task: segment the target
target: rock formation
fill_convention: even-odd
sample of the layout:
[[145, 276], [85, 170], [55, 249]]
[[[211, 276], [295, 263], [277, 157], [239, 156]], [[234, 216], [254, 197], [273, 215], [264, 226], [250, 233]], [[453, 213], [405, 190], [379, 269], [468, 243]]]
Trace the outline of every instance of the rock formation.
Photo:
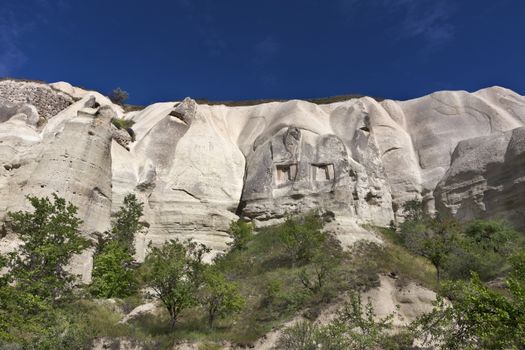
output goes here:
[[[525, 209], [523, 197], [525, 142], [525, 97], [498, 86], [473, 93], [444, 91], [409, 101], [375, 100], [367, 97], [323, 105], [296, 100], [241, 107], [218, 105], [199, 105], [189, 98], [179, 102], [156, 103], [142, 110], [125, 113], [101, 94], [76, 88], [66, 83], [47, 84], [6, 80], [0, 83], [0, 220], [8, 211], [27, 208], [26, 194], [47, 195], [55, 192], [79, 206], [86, 233], [105, 230], [110, 224], [110, 214], [119, 208], [125, 195], [133, 191], [145, 205], [145, 220], [151, 225], [146, 236], [137, 238], [137, 255], [143, 259], [148, 242], [159, 244], [170, 238], [194, 238], [217, 251], [225, 248], [229, 223], [239, 217], [251, 219], [259, 226], [271, 224], [290, 214], [317, 208], [331, 212], [340, 222], [365, 223], [384, 225], [403, 218], [400, 208], [404, 201], [416, 198], [423, 199], [429, 210], [439, 209], [463, 219], [480, 216], [505, 218], [522, 228], [520, 218]], [[110, 122], [115, 117], [133, 120], [134, 142], [118, 130]]]
[[525, 127], [520, 127], [504, 133], [474, 138], [460, 142], [453, 153], [451, 166], [436, 188], [436, 206], [439, 211], [462, 220], [470, 220], [482, 217], [493, 219], [504, 219], [512, 223], [521, 230], [525, 229], [525, 223], [522, 219], [525, 215], [525, 198], [523, 194], [525, 190]]

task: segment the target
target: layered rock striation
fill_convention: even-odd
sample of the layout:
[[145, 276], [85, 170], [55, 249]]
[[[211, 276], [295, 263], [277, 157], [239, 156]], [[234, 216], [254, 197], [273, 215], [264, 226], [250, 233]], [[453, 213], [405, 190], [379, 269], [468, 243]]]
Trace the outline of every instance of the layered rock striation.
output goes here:
[[[137, 256], [143, 259], [148, 243], [159, 244], [170, 238], [194, 238], [217, 251], [225, 249], [229, 222], [240, 217], [252, 220], [259, 226], [275, 223], [290, 214], [316, 209], [328, 212], [352, 228], [364, 223], [383, 225], [402, 219], [401, 204], [410, 199], [422, 199], [430, 210], [438, 209], [462, 219], [476, 217], [505, 218], [522, 228], [524, 162], [525, 97], [497, 86], [472, 93], [461, 91], [444, 91], [409, 101], [377, 100], [366, 97], [324, 105], [295, 100], [240, 107], [200, 105], [188, 98], [179, 102], [156, 103], [142, 110], [127, 113], [100, 94], [76, 88], [66, 83], [45, 84], [3, 81], [0, 86], [0, 217], [4, 218], [7, 211], [27, 208], [26, 194], [47, 195], [55, 192], [79, 206], [86, 232], [101, 231], [110, 226], [111, 212], [118, 210], [126, 193], [135, 193], [145, 204], [145, 219], [149, 224], [148, 234], [137, 238]], [[132, 120], [135, 140], [128, 138], [110, 123], [116, 117]]]

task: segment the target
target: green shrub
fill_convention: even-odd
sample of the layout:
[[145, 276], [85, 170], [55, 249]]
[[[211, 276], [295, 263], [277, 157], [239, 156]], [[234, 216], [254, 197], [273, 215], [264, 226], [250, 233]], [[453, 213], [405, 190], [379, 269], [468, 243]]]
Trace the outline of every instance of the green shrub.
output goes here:
[[[384, 348], [385, 344], [392, 343], [391, 335], [393, 314], [380, 319], [376, 319], [373, 307], [369, 301], [364, 307], [359, 294], [355, 293], [350, 293], [350, 300], [344, 304], [342, 308], [338, 311], [335, 320], [324, 326], [320, 326], [307, 321], [297, 323], [296, 325], [284, 330], [276, 345], [275, 349], [295, 349], [299, 350], [306, 349], [322, 349], [341, 350], [352, 349], [363, 350]], [[410, 343], [414, 339], [407, 336], [403, 343]]]
[[319, 327], [311, 322], [307, 321], [301, 321], [294, 325], [284, 330], [277, 343], [275, 349], [302, 350], [315, 350], [319, 349], [317, 342]]
[[300, 281], [303, 286], [312, 293], [317, 294], [324, 292], [328, 280], [333, 280], [338, 277], [335, 273], [336, 268], [340, 262], [340, 257], [332, 255], [325, 251], [321, 250], [312, 259], [310, 268], [303, 267], [299, 274]]
[[132, 128], [132, 126], [136, 123], [132, 120], [128, 119], [115, 118], [112, 118], [111, 123], [120, 130], [125, 130], [131, 138], [131, 141], [134, 142], [136, 141], [136, 136], [135, 132]]
[[93, 280], [90, 289], [91, 293], [95, 296], [105, 298], [111, 298], [116, 297], [123, 298], [131, 295], [136, 292], [137, 287], [137, 283], [134, 276], [133, 262], [133, 258], [123, 246], [116, 241], [112, 241], [105, 245], [101, 252], [95, 256], [93, 272], [92, 276]]
[[[453, 298], [453, 306], [448, 305], [442, 298], [438, 300], [432, 312], [419, 318], [414, 326], [419, 333], [419, 338], [425, 340], [424, 345], [431, 345], [437, 349], [519, 349], [525, 339], [525, 315], [521, 307], [524, 306], [523, 294], [519, 293], [510, 298], [504, 296], [486, 287], [475, 274], [469, 281], [460, 281], [446, 284], [444, 292]], [[511, 292], [515, 291], [511, 287]]]
[[163, 304], [171, 317], [172, 328], [175, 328], [178, 319], [182, 311], [191, 307], [197, 305], [196, 295], [198, 290], [202, 283], [202, 273], [204, 268], [202, 262], [203, 255], [210, 250], [203, 245], [199, 245], [190, 241], [184, 243], [174, 240], [170, 240], [159, 248], [153, 247], [145, 262], [149, 267], [146, 278], [147, 284], [154, 292], [153, 296], [159, 299]]
[[121, 298], [130, 296], [137, 290], [137, 281], [134, 274], [134, 260], [132, 256], [135, 250], [133, 245], [135, 236], [144, 231], [144, 225], [140, 220], [143, 214], [143, 204], [139, 202], [134, 194], [127, 194], [124, 199], [123, 204], [116, 214], [112, 224], [112, 228], [99, 237], [96, 254], [94, 258], [93, 273], [93, 279], [90, 289], [92, 295], [99, 297], [110, 298], [117, 297]]
[[133, 120], [128, 119], [116, 118], [112, 118], [111, 123], [118, 129], [126, 130], [132, 127], [135, 123]]
[[0, 349], [83, 349], [87, 347], [94, 336], [90, 324], [86, 322], [85, 313], [79, 312], [78, 308], [73, 310], [69, 304], [54, 305], [39, 297], [23, 291], [17, 290], [12, 286], [0, 288]]
[[218, 317], [223, 317], [240, 311], [244, 306], [245, 300], [239, 293], [236, 284], [227, 280], [223, 274], [214, 268], [211, 267], [206, 269], [203, 275], [203, 286], [199, 293], [200, 303], [208, 313], [208, 323], [210, 328], [213, 327], [214, 320]]
[[321, 232], [322, 224], [318, 215], [314, 213], [295, 218], [288, 217], [284, 223], [277, 228], [280, 242], [283, 245], [286, 256], [290, 258], [294, 266], [298, 263], [308, 263], [317, 253], [320, 246], [322, 246], [326, 238], [325, 234]]
[[129, 98], [129, 94], [128, 92], [123, 90], [119, 87], [118, 87], [112, 91], [108, 96], [112, 102], [121, 105]]
[[232, 239], [233, 240], [227, 244], [233, 249], [240, 250], [245, 250], [249, 241], [253, 238], [253, 225], [250, 223], [241, 220], [234, 222], [230, 223], [229, 234]]
[[143, 215], [143, 203], [138, 201], [138, 200], [134, 194], [127, 194], [124, 199], [123, 204], [115, 215], [112, 223], [112, 227], [109, 236], [115, 240], [131, 254], [134, 254], [135, 250], [133, 244], [136, 236], [144, 232], [145, 228], [145, 224], [141, 221], [140, 221]]
[[501, 274], [507, 267], [507, 258], [518, 248], [523, 246], [523, 239], [521, 235], [506, 224], [498, 221], [488, 221], [476, 220], [468, 223], [464, 229], [456, 220], [444, 219], [439, 217], [433, 218], [423, 212], [421, 203], [416, 201], [409, 201], [404, 206], [404, 211], [407, 215], [407, 220], [400, 225], [399, 235], [392, 235], [400, 238], [399, 242], [412, 252], [428, 259], [435, 267], [438, 282], [443, 277], [454, 280], [461, 279], [467, 280], [473, 271], [483, 280], [489, 280]]
[[263, 305], [264, 306], [268, 306], [275, 302], [280, 296], [283, 288], [282, 283], [282, 281], [278, 280], [269, 280], [265, 289], [262, 300], [261, 301]]
[[89, 246], [89, 242], [80, 234], [80, 226], [82, 222], [77, 216], [77, 207], [54, 194], [52, 200], [48, 198], [27, 197], [34, 208], [34, 212], [24, 212], [8, 213], [11, 228], [18, 236], [22, 240], [22, 244], [16, 252], [10, 254], [8, 265], [10, 269], [10, 278], [15, 282], [16, 288], [35, 296], [54, 303], [70, 295], [76, 277], [65, 269], [73, 255], [80, 253]]

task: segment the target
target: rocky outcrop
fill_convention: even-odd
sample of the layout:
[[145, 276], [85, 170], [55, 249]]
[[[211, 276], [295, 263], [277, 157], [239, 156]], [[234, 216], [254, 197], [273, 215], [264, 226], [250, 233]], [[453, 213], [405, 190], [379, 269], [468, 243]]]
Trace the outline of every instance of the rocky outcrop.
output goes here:
[[434, 302], [437, 296], [435, 292], [429, 289], [412, 282], [410, 282], [405, 285], [399, 285], [396, 280], [386, 276], [380, 276], [380, 285], [364, 293], [362, 297], [363, 303], [369, 301], [373, 306], [376, 318], [379, 319], [394, 315], [393, 320], [393, 327], [400, 327], [405, 326], [416, 320], [420, 316], [428, 313], [432, 311]]
[[[136, 238], [137, 258], [143, 259], [148, 243], [159, 244], [171, 238], [192, 238], [206, 244], [216, 252], [225, 248], [228, 240], [226, 232], [231, 221], [241, 217], [252, 220], [260, 226], [278, 222], [289, 214], [320, 208], [335, 217], [334, 228], [340, 241], [349, 243], [367, 234], [358, 226], [365, 223], [384, 225], [402, 219], [401, 204], [408, 199], [423, 198], [429, 210], [439, 209], [464, 219], [480, 214], [506, 218], [517, 226], [523, 210], [521, 180], [524, 176], [522, 127], [525, 123], [525, 97], [497, 86], [473, 93], [445, 91], [408, 101], [376, 100], [366, 97], [324, 105], [295, 100], [240, 107], [217, 105], [199, 105], [189, 98], [179, 102], [156, 103], [141, 110], [127, 113], [100, 94], [59, 82], [51, 88], [45, 84], [5, 81], [0, 84], [9, 87], [9, 99], [0, 99], [0, 216], [4, 217], [7, 210], [27, 208], [24, 194], [47, 195], [56, 192], [79, 206], [86, 233], [110, 226], [110, 213], [118, 210], [126, 193], [135, 193], [145, 204], [145, 220], [149, 225], [148, 234]], [[133, 120], [134, 140], [116, 131], [109, 121], [113, 117]], [[42, 91], [42, 100], [20, 98], [34, 91]], [[41, 123], [42, 113], [54, 114]]]
[[[17, 105], [24, 104], [29, 104], [35, 107], [38, 112], [39, 116], [48, 119], [54, 116], [72, 104], [75, 100], [69, 95], [53, 88], [49, 85], [36, 82], [27, 81], [0, 80], [0, 98], [9, 103]], [[2, 111], [0, 108], [0, 118]]]
[[525, 229], [523, 218], [525, 214], [525, 152], [525, 127], [520, 127], [504, 133], [470, 139], [460, 142], [452, 155], [452, 164], [445, 175], [438, 185], [435, 192], [436, 205], [440, 212], [456, 217], [462, 220], [470, 220], [475, 218], [504, 219], [512, 223], [520, 229]]

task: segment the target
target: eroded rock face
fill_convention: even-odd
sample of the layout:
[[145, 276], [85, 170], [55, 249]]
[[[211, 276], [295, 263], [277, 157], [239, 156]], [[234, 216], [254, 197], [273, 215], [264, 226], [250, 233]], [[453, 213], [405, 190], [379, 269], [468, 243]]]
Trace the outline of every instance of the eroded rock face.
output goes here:
[[504, 133], [471, 139], [460, 142], [453, 153], [451, 166], [437, 187], [435, 193], [437, 208], [442, 212], [463, 220], [470, 220], [475, 218], [504, 219], [521, 229], [525, 229], [525, 223], [522, 219], [525, 215], [525, 159], [525, 127], [520, 127]]
[[[12, 104], [29, 104], [34, 106], [40, 116], [46, 119], [51, 118], [72, 104], [74, 100], [70, 95], [54, 89], [50, 86], [42, 83], [5, 80], [0, 80], [0, 98]], [[1, 111], [2, 107], [0, 107], [0, 115]]]
[[[54, 84], [54, 90], [42, 83], [0, 82], [8, 88], [10, 99], [6, 100], [0, 89], [0, 129], [0, 218], [9, 210], [28, 209], [24, 194], [47, 195], [56, 192], [79, 207], [86, 233], [103, 230], [110, 226], [110, 213], [118, 210], [126, 193], [135, 193], [144, 204], [145, 219], [149, 224], [148, 234], [136, 238], [137, 258], [144, 259], [148, 243], [161, 244], [166, 240], [192, 238], [209, 246], [216, 252], [226, 248], [228, 227], [231, 221], [243, 216], [263, 225], [279, 222], [288, 214], [317, 209], [331, 212], [339, 223], [334, 225], [341, 240], [350, 242], [363, 235], [357, 225], [365, 223], [384, 225], [403, 218], [399, 209], [404, 201], [416, 198], [423, 199], [431, 211], [436, 207], [458, 217], [467, 219], [479, 214], [503, 217], [518, 225], [523, 212], [522, 189], [524, 140], [522, 136], [525, 123], [525, 97], [498, 86], [476, 92], [441, 92], [405, 102], [387, 100], [379, 102], [367, 97], [325, 105], [296, 100], [241, 107], [199, 105], [189, 98], [179, 102], [156, 103], [142, 110], [127, 113], [100, 94], [75, 88], [65, 83]], [[133, 120], [134, 141], [114, 129], [109, 120], [114, 117]], [[34, 91], [44, 91], [42, 101], [29, 98]], [[75, 95], [75, 102], [57, 88]], [[345, 231], [353, 239], [344, 239]]]
[[[26, 196], [50, 196], [55, 193], [78, 206], [78, 214], [83, 219], [82, 229], [87, 236], [96, 231], [100, 232], [109, 228], [112, 202], [111, 144], [112, 136], [111, 119], [117, 114], [102, 95], [88, 96], [58, 113], [43, 126], [36, 125], [30, 118], [18, 118], [19, 113], [0, 124], [0, 160], [3, 164], [0, 168], [0, 220], [5, 220], [7, 212], [32, 209]], [[80, 274], [85, 282], [90, 280], [92, 261], [91, 257], [92, 253], [89, 251], [74, 260], [72, 266], [74, 272]], [[93, 105], [92, 97], [99, 101]]]
[[[341, 139], [332, 134], [321, 135], [291, 126], [280, 130], [271, 138], [262, 144], [258, 145], [250, 155], [247, 162], [247, 173], [242, 198], [244, 206], [241, 211], [243, 215], [260, 223], [272, 222], [285, 216], [317, 209], [335, 211], [357, 216], [358, 198], [358, 178], [363, 170], [356, 166], [352, 168], [347, 150]], [[361, 198], [364, 202], [367, 198]]]

